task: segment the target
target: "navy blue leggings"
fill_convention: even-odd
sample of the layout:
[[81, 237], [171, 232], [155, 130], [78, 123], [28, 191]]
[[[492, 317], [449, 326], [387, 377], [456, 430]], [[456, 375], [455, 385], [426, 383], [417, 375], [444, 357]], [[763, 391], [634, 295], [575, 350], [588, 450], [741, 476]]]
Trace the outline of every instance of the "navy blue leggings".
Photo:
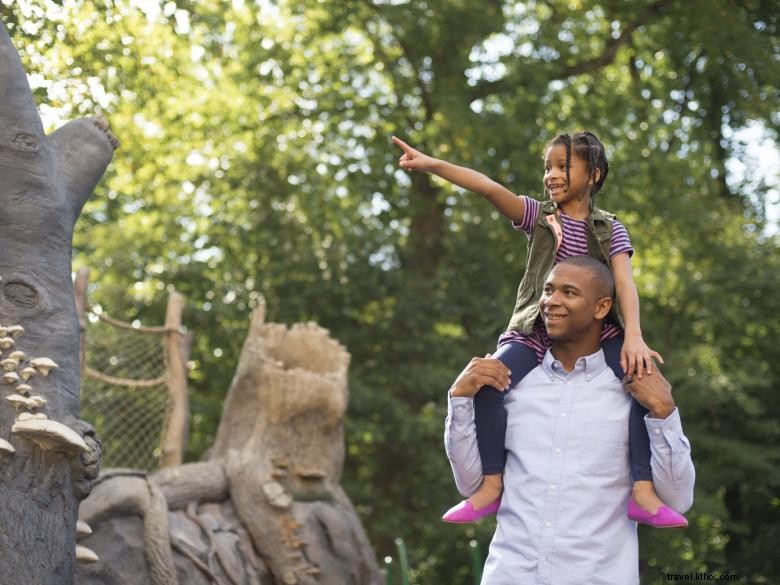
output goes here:
[[[505, 392], [501, 392], [490, 386], [483, 386], [474, 397], [475, 421], [478, 447], [482, 463], [483, 474], [490, 475], [502, 473], [505, 465], [505, 454], [506, 412], [503, 406]], [[652, 473], [650, 463], [650, 443], [644, 419], [647, 409], [633, 399], [629, 419], [629, 449], [632, 481], [647, 480], [652, 481]], [[510, 388], [514, 386], [539, 364], [535, 351], [529, 347], [520, 343], [508, 343], [501, 346], [493, 355], [511, 370]], [[625, 376], [620, 364], [620, 353], [623, 342], [623, 335], [602, 342], [602, 346], [607, 364], [621, 381]]]

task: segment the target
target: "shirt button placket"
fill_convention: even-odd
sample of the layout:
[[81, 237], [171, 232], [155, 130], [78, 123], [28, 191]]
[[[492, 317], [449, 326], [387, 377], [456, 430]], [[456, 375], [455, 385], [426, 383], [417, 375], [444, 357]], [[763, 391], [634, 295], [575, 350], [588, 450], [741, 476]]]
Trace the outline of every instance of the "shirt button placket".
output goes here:
[[552, 584], [554, 579], [551, 573], [551, 564], [556, 522], [558, 515], [560, 484], [564, 462], [565, 448], [568, 440], [569, 428], [569, 414], [573, 398], [572, 385], [564, 383], [560, 388], [559, 416], [555, 417], [555, 427], [553, 437], [553, 455], [548, 467], [547, 486], [544, 509], [542, 511], [542, 536], [540, 545], [539, 568], [539, 579], [542, 584]]

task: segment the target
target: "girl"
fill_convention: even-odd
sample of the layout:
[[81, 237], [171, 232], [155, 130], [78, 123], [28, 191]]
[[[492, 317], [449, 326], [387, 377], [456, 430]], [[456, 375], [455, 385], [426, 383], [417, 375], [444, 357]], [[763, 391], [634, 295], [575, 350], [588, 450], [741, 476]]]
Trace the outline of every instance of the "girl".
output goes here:
[[[468, 523], [497, 511], [501, 497], [506, 423], [503, 407], [503, 391], [513, 386], [539, 364], [551, 344], [539, 315], [538, 304], [542, 284], [553, 264], [569, 256], [589, 254], [611, 267], [615, 278], [617, 302], [602, 331], [602, 347], [607, 363], [621, 381], [626, 374], [652, 374], [652, 357], [664, 363], [660, 355], [645, 344], [640, 328], [638, 294], [633, 280], [630, 259], [633, 253], [626, 229], [614, 216], [594, 207], [593, 200], [604, 184], [609, 169], [603, 145], [591, 132], [580, 132], [573, 135], [560, 134], [545, 148], [543, 185], [549, 201], [543, 203], [524, 196], [518, 196], [479, 172], [427, 156], [394, 136], [392, 141], [404, 151], [399, 162], [402, 169], [429, 172], [484, 197], [530, 239], [526, 271], [519, 288], [516, 305], [507, 331], [500, 336], [495, 354], [510, 370], [510, 385], [503, 390], [485, 386], [474, 397], [476, 431], [484, 478], [479, 490], [468, 499], [450, 509], [442, 518], [447, 522]], [[644, 422], [645, 409], [634, 400], [629, 421], [629, 444], [633, 485], [627, 513], [632, 520], [658, 527], [687, 526], [686, 518], [664, 505], [653, 489], [649, 439]]]

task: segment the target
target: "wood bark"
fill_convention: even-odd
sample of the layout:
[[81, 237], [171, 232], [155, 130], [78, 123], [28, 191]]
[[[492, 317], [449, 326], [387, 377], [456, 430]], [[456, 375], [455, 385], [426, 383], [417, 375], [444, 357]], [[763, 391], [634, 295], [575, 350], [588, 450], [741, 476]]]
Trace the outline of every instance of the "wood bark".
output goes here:
[[117, 144], [104, 122], [94, 119], [72, 121], [46, 137], [21, 63], [5, 27], [0, 21], [0, 326], [23, 326], [24, 334], [12, 339], [12, 345], [3, 349], [3, 360], [13, 351], [24, 351], [20, 366], [37, 357], [49, 357], [60, 366], [44, 376], [39, 372], [28, 381], [34, 393], [48, 401], [37, 411], [79, 433], [85, 440], [86, 450], [46, 449], [12, 430], [18, 414], [5, 398], [16, 390], [17, 383], [0, 384], [0, 437], [10, 442], [16, 452], [0, 454], [0, 567], [3, 585], [56, 585], [73, 583], [78, 501], [88, 493], [99, 463], [100, 449], [91, 427], [79, 420], [79, 326], [75, 310], [71, 274], [72, 237], [74, 225], [87, 198], [103, 174]]
[[169, 297], [165, 318], [167, 355], [167, 384], [169, 395], [169, 414], [166, 421], [165, 433], [162, 443], [160, 461], [160, 467], [167, 467], [182, 464], [186, 447], [189, 416], [187, 377], [187, 362], [191, 337], [182, 333], [182, 316], [185, 305], [185, 299], [181, 294], [174, 292]]
[[[265, 323], [263, 306], [253, 313], [250, 328], [227, 396], [215, 443], [204, 462], [164, 468], [151, 475], [124, 469], [102, 473], [92, 494], [82, 503], [80, 516], [95, 532], [81, 543], [96, 551], [101, 561], [78, 568], [80, 585], [173, 585], [177, 584], [262, 585], [380, 585], [382, 581], [371, 546], [350, 501], [339, 485], [344, 457], [343, 417], [346, 409], [349, 353], [316, 324], [281, 325]], [[170, 532], [162, 533], [166, 522]]]

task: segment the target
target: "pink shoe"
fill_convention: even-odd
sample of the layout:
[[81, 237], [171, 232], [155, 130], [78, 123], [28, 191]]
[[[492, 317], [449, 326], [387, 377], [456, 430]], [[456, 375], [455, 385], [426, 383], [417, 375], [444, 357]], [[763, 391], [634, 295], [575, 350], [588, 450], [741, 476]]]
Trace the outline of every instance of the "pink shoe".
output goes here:
[[463, 501], [448, 510], [442, 517], [445, 522], [454, 523], [472, 523], [486, 516], [496, 513], [500, 505], [501, 498], [499, 497], [493, 502], [482, 508], [476, 511], [468, 500]]
[[660, 507], [654, 515], [642, 508], [630, 497], [628, 504], [627, 511], [627, 516], [634, 521], [652, 526], [657, 528], [688, 527], [688, 522], [686, 518], [665, 505]]

